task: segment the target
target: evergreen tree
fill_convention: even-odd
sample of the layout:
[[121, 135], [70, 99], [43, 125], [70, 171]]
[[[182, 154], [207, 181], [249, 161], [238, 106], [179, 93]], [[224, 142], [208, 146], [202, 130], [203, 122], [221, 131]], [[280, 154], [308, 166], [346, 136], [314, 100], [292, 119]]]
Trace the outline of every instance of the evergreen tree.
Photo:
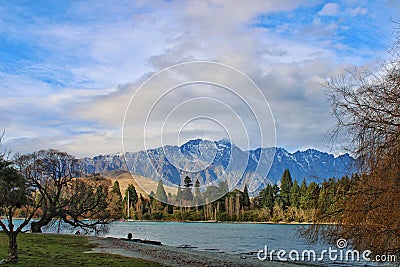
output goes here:
[[[135, 188], [134, 185], [131, 184], [130, 183], [125, 191], [125, 193], [123, 203], [125, 214], [128, 215], [128, 208], [130, 209], [134, 208], [136, 204], [138, 201], [138, 196]], [[129, 219], [132, 215], [129, 210]], [[128, 200], [129, 198], [129, 202], [128, 204]]]
[[250, 199], [249, 197], [247, 185], [245, 184], [242, 196], [241, 203], [242, 206], [248, 208], [250, 207]]
[[154, 191], [151, 191], [149, 195], [150, 198], [154, 198], [155, 194]]
[[182, 194], [183, 199], [190, 202], [191, 201], [193, 200], [193, 195], [192, 190], [193, 184], [191, 178], [188, 176], [186, 176], [184, 180], [184, 188]]
[[113, 218], [119, 219], [123, 217], [123, 213], [122, 196], [120, 189], [119, 182], [117, 181], [115, 181], [110, 193], [109, 198], [109, 202], [108, 209], [110, 213]]
[[280, 199], [282, 206], [283, 209], [285, 210], [290, 204], [290, 195], [293, 184], [292, 178], [289, 170], [287, 169], [286, 168], [282, 176], [280, 188]]
[[163, 203], [167, 203], [168, 201], [168, 197], [165, 191], [162, 180], [161, 178], [158, 183], [158, 184], [155, 196], [156, 199]]
[[274, 200], [278, 199], [279, 193], [279, 188], [277, 184], [274, 184], [272, 187], [273, 198]]
[[[133, 203], [133, 205], [137, 203], [138, 199], [137, 191], [136, 190], [134, 186], [135, 185], [129, 184], [126, 190], [129, 195], [129, 198], [132, 205]], [[124, 195], [127, 196], [127, 195], [128, 194]]]
[[306, 179], [304, 178], [300, 186], [300, 206], [302, 209], [306, 209], [307, 202], [306, 200], [307, 186]]
[[291, 191], [290, 196], [290, 200], [291, 206], [298, 208], [300, 207], [300, 188], [297, 181], [298, 180], [294, 180], [294, 182]]
[[320, 189], [318, 203], [318, 208], [322, 215], [323, 214], [328, 214], [332, 212], [335, 208], [336, 199], [339, 195], [337, 193], [337, 183], [335, 179], [331, 178], [327, 181], [325, 180], [322, 184]]
[[313, 209], [317, 207], [317, 205], [319, 197], [319, 193], [320, 189], [318, 184], [314, 182], [312, 182], [308, 185], [307, 189], [304, 203], [305, 209]]
[[268, 184], [265, 188], [261, 190], [258, 197], [259, 199], [259, 204], [260, 204], [262, 208], [266, 208], [269, 212], [271, 216], [272, 215], [273, 209], [275, 202], [275, 191], [277, 188], [276, 186], [275, 189], [272, 185]]

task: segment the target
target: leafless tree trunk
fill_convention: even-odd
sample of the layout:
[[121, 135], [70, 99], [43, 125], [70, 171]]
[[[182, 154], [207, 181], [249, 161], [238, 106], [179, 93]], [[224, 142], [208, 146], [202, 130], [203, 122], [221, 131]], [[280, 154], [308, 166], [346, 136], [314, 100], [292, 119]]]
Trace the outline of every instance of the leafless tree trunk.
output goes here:
[[108, 193], [110, 182], [97, 175], [82, 179], [78, 178], [84, 175], [76, 159], [72, 156], [64, 152], [50, 149], [51, 150], [43, 150], [25, 155], [17, 155], [16, 159], [16, 163], [19, 167], [21, 173], [31, 181], [32, 186], [40, 196], [41, 206], [41, 216], [39, 220], [31, 223], [31, 232], [41, 232], [42, 227], [49, 224], [54, 219], [59, 219], [68, 224], [77, 227], [94, 230], [99, 229], [95, 226], [107, 224], [111, 219], [110, 213], [106, 213]]

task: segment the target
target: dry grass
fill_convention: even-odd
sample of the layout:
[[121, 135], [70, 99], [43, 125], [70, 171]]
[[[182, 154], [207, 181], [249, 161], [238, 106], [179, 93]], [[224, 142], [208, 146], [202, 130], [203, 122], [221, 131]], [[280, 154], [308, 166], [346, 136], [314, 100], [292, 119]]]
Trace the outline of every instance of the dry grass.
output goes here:
[[[131, 175], [129, 172], [121, 170], [117, 170], [113, 171], [107, 172], [103, 174], [104, 177], [112, 180], [112, 182], [118, 181], [120, 186], [121, 192], [123, 195], [129, 184], [133, 184], [138, 194], [142, 194], [143, 196], [147, 196], [151, 191], [156, 192], [158, 182], [142, 176], [138, 175]], [[176, 194], [177, 189], [169, 186], [164, 185], [164, 188], [167, 193]]]

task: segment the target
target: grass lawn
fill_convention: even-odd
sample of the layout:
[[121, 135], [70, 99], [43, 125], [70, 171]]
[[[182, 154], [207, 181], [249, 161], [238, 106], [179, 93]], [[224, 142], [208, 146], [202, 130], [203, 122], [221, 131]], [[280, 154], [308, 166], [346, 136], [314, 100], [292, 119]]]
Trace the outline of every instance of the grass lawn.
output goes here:
[[[27, 234], [22, 233], [18, 235], [18, 240], [19, 262], [16, 266], [120, 266], [157, 267], [162, 265], [140, 259], [135, 259], [116, 255], [97, 253], [82, 253], [90, 250], [94, 245], [90, 244], [86, 238], [82, 236], [49, 234]], [[8, 238], [4, 233], [0, 232], [0, 259], [5, 258], [7, 254], [8, 242]]]

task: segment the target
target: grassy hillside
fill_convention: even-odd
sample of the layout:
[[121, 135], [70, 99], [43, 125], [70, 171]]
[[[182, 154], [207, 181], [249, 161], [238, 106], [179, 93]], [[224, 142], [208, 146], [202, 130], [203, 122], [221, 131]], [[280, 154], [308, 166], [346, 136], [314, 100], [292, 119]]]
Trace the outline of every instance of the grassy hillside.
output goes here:
[[[152, 191], [156, 192], [158, 182], [142, 176], [138, 175], [132, 175], [128, 172], [123, 170], [116, 170], [104, 173], [103, 176], [107, 178], [112, 180], [113, 182], [118, 181], [120, 186], [121, 192], [123, 195], [129, 184], [133, 184], [135, 186], [137, 193], [146, 196]], [[176, 194], [177, 189], [169, 186], [164, 185], [165, 190], [167, 193]]]

